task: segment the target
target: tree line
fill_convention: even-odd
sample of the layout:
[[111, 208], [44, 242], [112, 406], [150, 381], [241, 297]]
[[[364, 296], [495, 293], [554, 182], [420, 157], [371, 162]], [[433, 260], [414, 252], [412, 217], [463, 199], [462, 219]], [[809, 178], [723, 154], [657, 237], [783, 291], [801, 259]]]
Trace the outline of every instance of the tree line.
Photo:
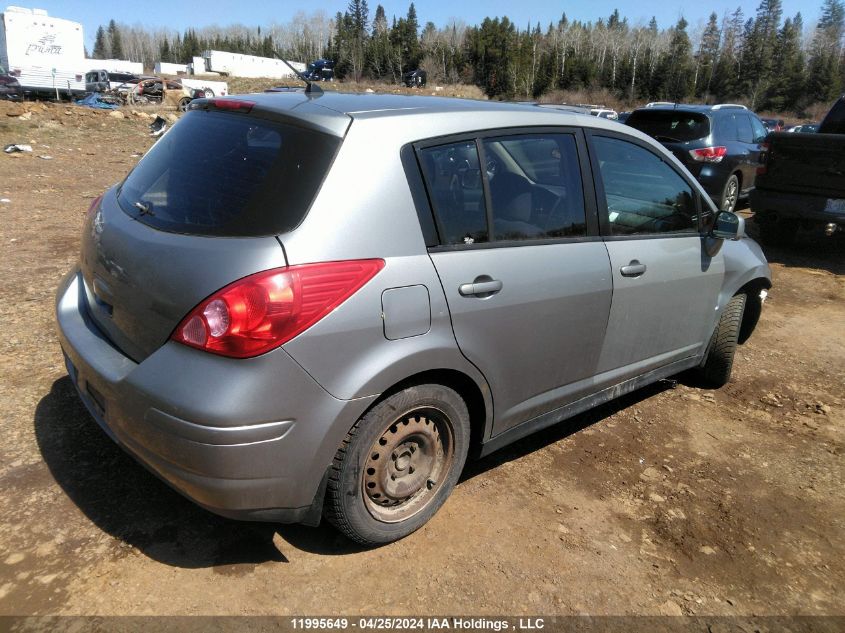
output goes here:
[[632, 24], [617, 11], [592, 23], [569, 19], [565, 14], [544, 27], [539, 23], [520, 28], [506, 17], [486, 18], [477, 26], [455, 21], [440, 27], [429, 21], [421, 26], [413, 2], [404, 16], [389, 19], [380, 4], [371, 20], [367, 0], [350, 0], [346, 10], [329, 19], [322, 11], [309, 16], [299, 12], [289, 23], [254, 29], [239, 25], [187, 30], [183, 33], [118, 25], [113, 21], [97, 30], [94, 58], [129, 57], [151, 67], [157, 60], [184, 63], [208, 48], [271, 57], [274, 50], [291, 59], [307, 62], [324, 56], [335, 60], [338, 78], [399, 81], [405, 72], [419, 68], [428, 71], [429, 81], [478, 84], [491, 98], [534, 99], [549, 91], [605, 88], [623, 101], [669, 100], [673, 101], [742, 102], [758, 110], [798, 111], [815, 102], [828, 102], [840, 94], [845, 84], [843, 41], [845, 34], [845, 0], [823, 0], [819, 22], [810, 28], [805, 27], [801, 13], [783, 18], [782, 0], [762, 0], [753, 15], [746, 17], [741, 8], [723, 16], [712, 13], [702, 28], [692, 32], [684, 17], [665, 29], [653, 18], [646, 24]]

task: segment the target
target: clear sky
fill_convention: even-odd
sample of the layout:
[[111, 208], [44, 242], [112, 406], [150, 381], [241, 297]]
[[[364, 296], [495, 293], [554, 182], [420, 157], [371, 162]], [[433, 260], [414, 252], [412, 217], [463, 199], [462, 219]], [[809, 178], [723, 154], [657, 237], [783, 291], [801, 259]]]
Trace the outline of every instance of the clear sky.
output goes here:
[[[308, 14], [320, 8], [331, 16], [347, 7], [345, 0], [302, 1], [276, 0], [251, 1], [225, 0], [109, 0], [35, 0], [31, 3], [24, 0], [0, 0], [0, 9], [7, 4], [46, 9], [50, 15], [81, 22], [84, 26], [86, 47], [92, 48], [96, 27], [113, 18], [118, 22], [156, 27], [164, 26], [183, 31], [187, 28], [238, 23], [255, 26], [287, 22], [299, 10]], [[457, 2], [453, 0], [419, 0], [415, 4], [421, 25], [430, 20], [441, 27], [454, 17], [470, 25], [479, 23], [484, 17], [507, 16], [520, 27], [538, 22], [545, 28], [550, 21], [556, 21], [564, 11], [571, 18], [589, 22], [610, 15], [615, 7], [633, 24], [656, 17], [661, 28], [671, 26], [682, 14], [693, 28], [715, 10], [720, 16], [741, 6], [747, 17], [753, 15], [760, 0], [714, 0], [677, 3], [653, 0], [593, 0], [568, 3], [551, 0], [486, 0], [482, 2]], [[801, 10], [806, 27], [812, 25], [820, 14], [821, 0], [783, 0], [784, 16], [790, 16]], [[388, 17], [405, 15], [409, 0], [381, 0]], [[368, 0], [370, 16], [374, 15], [378, 0]]]

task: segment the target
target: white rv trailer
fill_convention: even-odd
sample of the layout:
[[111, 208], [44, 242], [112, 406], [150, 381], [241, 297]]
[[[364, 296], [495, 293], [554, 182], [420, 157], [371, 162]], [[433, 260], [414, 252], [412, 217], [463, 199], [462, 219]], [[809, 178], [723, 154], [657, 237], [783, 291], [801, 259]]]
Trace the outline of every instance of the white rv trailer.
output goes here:
[[0, 65], [17, 78], [24, 93], [34, 95], [38, 94], [57, 96], [82, 95], [85, 91], [85, 73], [87, 69], [85, 60], [82, 27], [81, 23], [49, 16], [44, 9], [31, 9], [9, 6], [0, 16]]
[[85, 68], [87, 72], [93, 69], [102, 69], [112, 73], [128, 73], [138, 75], [143, 75], [143, 62], [134, 62], [126, 60], [110, 59], [85, 59]]
[[[251, 78], [263, 77], [280, 79], [294, 77], [294, 73], [284, 62], [278, 59], [211, 50], [204, 51], [206, 71], [228, 75]], [[301, 73], [305, 71], [306, 65], [300, 62], [288, 62]]]

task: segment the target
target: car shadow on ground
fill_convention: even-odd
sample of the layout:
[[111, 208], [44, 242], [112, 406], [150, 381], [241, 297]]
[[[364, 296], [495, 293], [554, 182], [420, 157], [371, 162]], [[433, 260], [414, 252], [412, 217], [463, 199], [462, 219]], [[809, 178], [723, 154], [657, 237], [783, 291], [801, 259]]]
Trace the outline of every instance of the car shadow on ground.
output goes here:
[[845, 232], [840, 231], [832, 236], [826, 236], [821, 229], [808, 230], [802, 229], [795, 235], [794, 242], [788, 245], [778, 246], [767, 243], [760, 238], [759, 227], [752, 219], [746, 222], [746, 231], [762, 248], [767, 260], [771, 263], [776, 263], [789, 267], [795, 267], [822, 270], [838, 275], [845, 275]]
[[[158, 562], [181, 568], [213, 568], [223, 574], [248, 573], [255, 565], [272, 561], [287, 563], [284, 543], [276, 544], [276, 533], [295, 548], [323, 555], [348, 555], [364, 549], [342, 536], [325, 521], [318, 527], [243, 522], [226, 519], [205, 511], [170, 488], [136, 462], [106, 436], [79, 401], [70, 378], [66, 376], [56, 381], [37, 405], [34, 418], [35, 437], [41, 453], [53, 477], [72, 502], [101, 530]], [[482, 459], [468, 462], [460, 481], [469, 480], [503, 464], [558, 441], [623, 409], [655, 395], [668, 387], [666, 383], [658, 383], [608, 403], [570, 420], [529, 436]]]

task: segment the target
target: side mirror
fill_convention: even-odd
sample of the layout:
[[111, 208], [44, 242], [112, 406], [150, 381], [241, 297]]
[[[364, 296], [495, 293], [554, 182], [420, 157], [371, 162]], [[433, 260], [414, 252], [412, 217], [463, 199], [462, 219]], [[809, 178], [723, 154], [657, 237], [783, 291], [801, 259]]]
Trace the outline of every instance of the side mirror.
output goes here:
[[745, 236], [745, 220], [740, 216], [732, 212], [722, 210], [717, 213], [712, 227], [709, 234], [712, 238], [730, 240], [738, 240]]

